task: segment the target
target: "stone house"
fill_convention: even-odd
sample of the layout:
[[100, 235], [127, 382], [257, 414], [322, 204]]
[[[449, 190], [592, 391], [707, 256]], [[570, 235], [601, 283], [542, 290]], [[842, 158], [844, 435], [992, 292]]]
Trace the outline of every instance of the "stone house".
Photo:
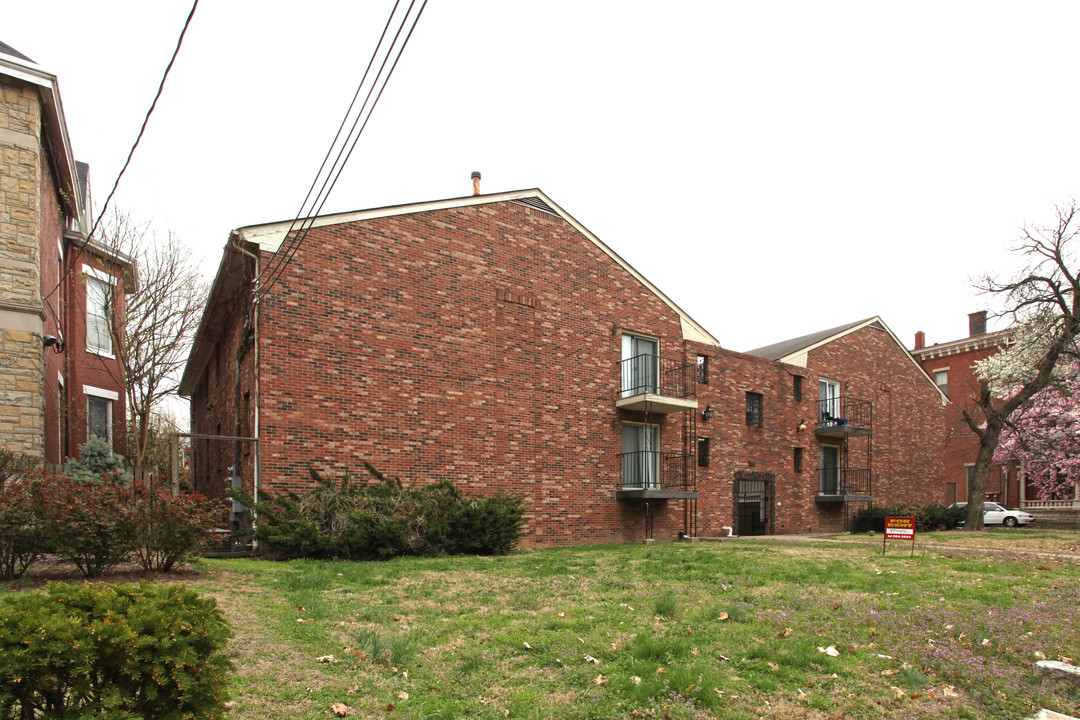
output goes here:
[[[193, 484], [206, 495], [224, 498], [235, 481], [251, 492], [310, 488], [309, 467], [336, 477], [363, 472], [363, 460], [409, 484], [449, 480], [471, 492], [513, 491], [529, 500], [524, 544], [563, 545], [727, 534], [726, 527], [773, 534], [842, 528], [855, 502], [929, 498], [927, 478], [938, 472], [938, 455], [926, 449], [924, 423], [937, 423], [943, 397], [879, 318], [837, 329], [777, 357], [732, 352], [542, 191], [532, 189], [402, 205], [319, 217], [299, 235], [288, 221], [238, 228], [230, 234], [179, 391], [191, 399]], [[822, 377], [837, 384], [828, 426], [822, 426], [816, 387]], [[869, 400], [886, 419], [866, 427], [848, 404], [852, 397]], [[873, 431], [873, 485], [852, 465]]]
[[41, 458], [50, 465], [60, 464], [92, 436], [108, 438], [119, 451], [124, 448], [126, 433], [123, 373], [115, 357], [107, 329], [108, 315], [123, 306], [124, 292], [133, 290], [132, 262], [85, 239], [89, 224], [87, 166], [73, 159], [56, 76], [6, 44], [0, 42], [0, 252], [3, 258], [0, 276], [0, 447]]

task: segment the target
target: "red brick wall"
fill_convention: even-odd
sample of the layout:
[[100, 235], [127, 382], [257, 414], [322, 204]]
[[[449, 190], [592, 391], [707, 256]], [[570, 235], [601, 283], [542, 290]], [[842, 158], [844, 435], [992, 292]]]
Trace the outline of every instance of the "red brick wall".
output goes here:
[[81, 242], [69, 241], [65, 247], [65, 263], [72, 267], [65, 280], [65, 334], [66, 390], [68, 406], [67, 419], [68, 448], [71, 456], [77, 457], [82, 444], [87, 441], [87, 399], [83, 389], [85, 385], [118, 393], [118, 399], [112, 402], [112, 444], [116, 453], [127, 454], [126, 402], [123, 370], [117, 358], [107, 357], [87, 350], [86, 304], [86, 276], [83, 270], [84, 265], [117, 278], [115, 301], [118, 313], [123, 311], [124, 288], [120, 269], [88, 250], [75, 257]]
[[[967, 479], [967, 466], [974, 466], [979, 447], [978, 439], [962, 417], [965, 409], [975, 417], [980, 417], [974, 399], [978, 395], [979, 385], [974, 373], [974, 364], [999, 352], [997, 347], [979, 347], [938, 357], [928, 357], [920, 363], [932, 378], [937, 370], [948, 370], [948, 393], [951, 403], [944, 412], [942, 433], [937, 441], [943, 464], [943, 481], [939, 496], [941, 502], [948, 502], [948, 484], [955, 484], [957, 501], [966, 501], [968, 492]], [[995, 464], [991, 469], [986, 498], [1016, 508], [1019, 504], [1019, 493], [1015, 469], [1011, 474], [1004, 468]]]
[[[309, 466], [335, 477], [363, 472], [363, 460], [409, 484], [449, 480], [472, 492], [514, 491], [529, 499], [525, 543], [551, 545], [641, 540], [645, 534], [646, 504], [615, 499], [621, 480], [622, 422], [642, 422], [642, 415], [616, 410], [623, 331], [659, 338], [662, 356], [693, 361], [698, 353], [710, 356], [708, 384], [696, 386], [699, 410], [658, 417], [663, 451], [678, 451], [696, 436], [710, 438], [710, 466], [697, 469], [697, 535], [716, 536], [735, 523], [735, 473], [771, 473], [776, 489], [770, 500], [770, 532], [787, 533], [843, 529], [845, 506], [818, 502], [817, 377], [842, 380], [845, 393], [873, 401], [878, 413], [873, 442], [874, 502], [927, 502], [940, 486], [940, 459], [933, 442], [941, 415], [940, 395], [905, 353], [883, 330], [863, 329], [811, 353], [807, 369], [682, 340], [679, 316], [561, 218], [513, 203], [501, 202], [313, 228], [277, 286], [258, 307], [257, 349], [239, 352], [248, 322], [249, 282], [209, 311], [222, 326], [192, 397], [193, 432], [234, 434], [259, 411], [263, 487], [275, 492], [310, 488]], [[235, 445], [196, 441], [194, 476], [199, 490], [220, 497], [225, 466], [234, 463]], [[688, 502], [669, 500], [648, 503], [657, 540], [671, 540], [687, 527]], [[747, 391], [764, 395], [764, 426], [745, 426]], [[793, 447], [803, 447], [803, 472], [793, 472]], [[802, 400], [793, 400], [793, 375], [804, 376]], [[244, 457], [242, 474], [249, 488], [254, 467]], [[698, 413], [709, 404], [714, 414], [707, 422]], [[259, 354], [257, 387], [254, 356]]]
[[[905, 353], [883, 330], [864, 328], [812, 351], [804, 368], [692, 343], [690, 350], [711, 356], [709, 385], [699, 388], [698, 403], [714, 407], [714, 419], [698, 423], [698, 436], [709, 437], [713, 456], [709, 468], [698, 468], [698, 487], [701, 495], [698, 504], [699, 534], [722, 535], [722, 527], [734, 525], [735, 473], [768, 473], [774, 477], [775, 494], [770, 500], [770, 533], [837, 531], [844, 529], [844, 504], [817, 502], [819, 447], [822, 443], [815, 435], [819, 377], [841, 382], [842, 395], [869, 400], [874, 403], [874, 434], [870, 444], [873, 496], [875, 504], [937, 501], [942, 466], [935, 445], [941, 420], [940, 396]], [[763, 394], [763, 427], [747, 427], [745, 410], [747, 391]], [[865, 453], [866, 439], [849, 439], [851, 453]], [[795, 375], [803, 376], [801, 401], [794, 400]], [[794, 470], [794, 450], [802, 447], [802, 473]], [[803, 420], [808, 424], [804, 431], [797, 428]]]
[[[41, 291], [45, 307], [43, 334], [59, 337], [63, 334], [57, 321], [62, 312], [62, 293], [58, 290], [47, 298], [59, 282], [60, 272], [60, 251], [58, 243], [62, 241], [64, 220], [58, 201], [58, 192], [51, 163], [46, 152], [42, 152], [41, 159], [40, 178], [40, 279]], [[46, 462], [53, 465], [62, 463], [62, 432], [66, 426], [63, 421], [62, 392], [58, 377], [65, 372], [63, 354], [54, 352], [56, 346], [44, 350], [44, 445]]]
[[[616, 412], [622, 330], [660, 337], [662, 355], [682, 355], [680, 319], [670, 308], [561, 218], [513, 203], [501, 202], [313, 229], [269, 298], [260, 306], [259, 333], [263, 486], [276, 491], [309, 487], [308, 465], [336, 477], [345, 472], [363, 473], [363, 460], [409, 483], [451, 480], [470, 492], [514, 491], [529, 500], [525, 543], [570, 544], [641, 539], [644, 535], [644, 505], [614, 500], [620, 482], [621, 420], [635, 417]], [[198, 433], [229, 425], [228, 414], [207, 413], [199, 407], [226, 402], [211, 359], [192, 404]], [[683, 506], [651, 504], [659, 537], [674, 538], [683, 527]], [[660, 420], [663, 450], [681, 444], [686, 413]], [[239, 332], [235, 320], [224, 334], [220, 351], [228, 356]]]

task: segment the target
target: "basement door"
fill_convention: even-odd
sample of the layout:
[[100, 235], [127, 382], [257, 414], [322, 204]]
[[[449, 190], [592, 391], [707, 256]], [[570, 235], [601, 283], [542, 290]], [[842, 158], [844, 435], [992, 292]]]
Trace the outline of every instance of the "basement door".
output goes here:
[[771, 522], [771, 502], [774, 484], [774, 475], [769, 473], [737, 472], [735, 476], [736, 498], [736, 534], [741, 535], [769, 535]]

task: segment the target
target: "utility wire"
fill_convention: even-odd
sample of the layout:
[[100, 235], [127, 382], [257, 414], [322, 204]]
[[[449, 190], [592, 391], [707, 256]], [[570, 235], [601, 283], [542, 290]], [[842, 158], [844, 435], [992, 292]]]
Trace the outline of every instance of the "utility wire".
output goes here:
[[[305, 214], [303, 205], [285, 235], [286, 247], [275, 254], [276, 266], [273, 262], [256, 278], [258, 299], [264, 297], [280, 278], [303, 242], [325, 204], [347, 162], [351, 156], [405, 48], [428, 1], [423, 1], [395, 55], [395, 48], [416, 3], [412, 0], [402, 19], [355, 119], [318, 193], [313, 201], [311, 210]], [[385, 28], [349, 109], [351, 111], [373, 64], [378, 55], [386, 33]], [[340, 128], [326, 156], [331, 154], [340, 134]], [[399, 3], [395, 3], [387, 28], [396, 13]], [[389, 71], [382, 77], [391, 56], [394, 55]], [[269, 276], [260, 288], [258, 282], [265, 275]], [[305, 216], [297, 230], [296, 223], [301, 216]], [[348, 112], [341, 126], [348, 121]], [[317, 175], [312, 187], [319, 181]], [[325, 158], [320, 173], [325, 165]]]
[[44, 296], [43, 301], [51, 297], [60, 287], [93, 237], [102, 220], [122, 178], [131, 162], [133, 156], [146, 130], [150, 118], [162, 93], [167, 78], [179, 53], [187, 30], [192, 20], [198, 4], [198, 0], [194, 0], [193, 4], [184, 24], [173, 53], [160, 81], [158, 88], [150, 107], [145, 116], [137, 137], [128, 154], [125, 162], [114, 183], [98, 216], [86, 238], [81, 244], [75, 254], [68, 263], [56, 286]]

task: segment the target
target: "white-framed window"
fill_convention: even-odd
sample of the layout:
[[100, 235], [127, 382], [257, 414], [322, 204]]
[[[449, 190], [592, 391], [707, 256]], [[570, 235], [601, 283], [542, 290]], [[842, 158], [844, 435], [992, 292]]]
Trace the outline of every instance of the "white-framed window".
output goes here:
[[112, 411], [112, 401], [103, 398], [87, 396], [87, 440], [98, 438], [103, 439], [111, 443]]
[[113, 289], [117, 281], [112, 276], [85, 265], [83, 271], [86, 282], [86, 323], [87, 351], [111, 357], [113, 353], [110, 323]]
[[112, 444], [113, 411], [113, 402], [119, 399], [119, 392], [84, 385], [83, 390], [87, 400], [86, 416], [87, 420], [87, 441], [97, 438], [103, 439]]
[[934, 370], [934, 379], [935, 383], [942, 393], [948, 396], [948, 369]]

